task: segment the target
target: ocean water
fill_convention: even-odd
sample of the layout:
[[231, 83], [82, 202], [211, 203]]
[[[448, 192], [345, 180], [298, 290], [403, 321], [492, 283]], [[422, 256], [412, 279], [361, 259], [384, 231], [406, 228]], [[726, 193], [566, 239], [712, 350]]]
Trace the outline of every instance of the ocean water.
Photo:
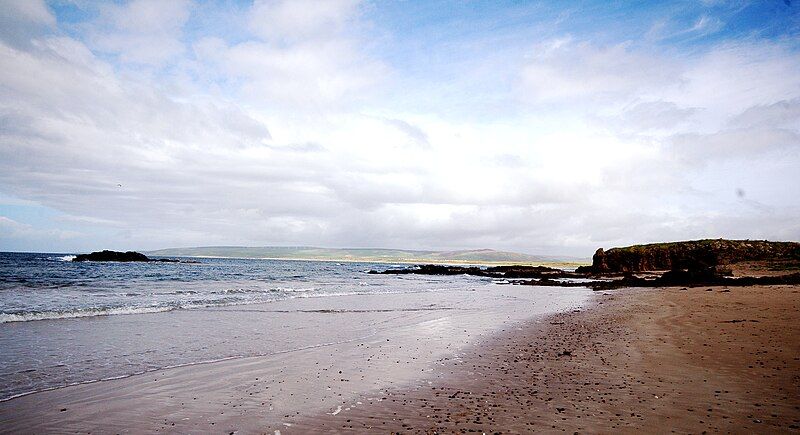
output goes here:
[[[198, 263], [146, 263], [72, 262], [70, 253], [0, 253], [0, 400], [69, 385], [128, 376], [169, 367], [268, 354], [367, 336], [384, 326], [397, 325], [431, 310], [456, 310], [470, 299], [468, 292], [495, 286], [490, 279], [465, 276], [378, 275], [365, 273], [369, 270], [397, 267], [391, 264], [347, 263], [245, 259], [198, 259]], [[391, 305], [386, 307], [386, 294], [397, 295]]]
[[144, 313], [268, 302], [289, 298], [401, 292], [433, 291], [461, 286], [465, 280], [442, 279], [438, 277], [407, 277], [401, 278], [366, 274], [371, 269], [385, 269], [399, 265], [362, 263], [244, 259], [190, 259], [199, 263], [148, 263], [70, 262], [74, 255], [38, 253], [0, 253], [0, 323], [119, 314]]

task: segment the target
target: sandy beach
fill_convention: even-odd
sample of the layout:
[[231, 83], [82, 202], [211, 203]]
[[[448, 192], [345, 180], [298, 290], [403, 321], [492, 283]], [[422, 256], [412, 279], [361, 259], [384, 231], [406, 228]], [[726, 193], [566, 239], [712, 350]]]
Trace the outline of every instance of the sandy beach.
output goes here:
[[[537, 305], [523, 295], [542, 290], [553, 296], [565, 289], [538, 289], [525, 286], [495, 286], [492, 306], [479, 307], [489, 293], [420, 295], [452, 301], [477, 296], [478, 303], [458, 312], [417, 310], [397, 301], [384, 319], [390, 327], [364, 337], [265, 356], [168, 369], [122, 379], [52, 390], [0, 403], [1, 432], [30, 432], [307, 433], [311, 432], [526, 433], [533, 431], [579, 433], [639, 432], [716, 433], [780, 433], [800, 430], [800, 300], [800, 288], [794, 286], [636, 289], [596, 292], [580, 307], [553, 314], [560, 305], [539, 304], [538, 313], [528, 310]], [[387, 303], [385, 296], [368, 302], [371, 313], [350, 313], [357, 316], [376, 315], [376, 306]], [[307, 312], [328, 301], [312, 300], [292, 309]], [[355, 298], [337, 303], [354, 306]]]
[[373, 394], [335, 415], [321, 414], [297, 424], [290, 433], [317, 431], [331, 432], [500, 433], [559, 432], [574, 433], [786, 433], [800, 430], [800, 293], [798, 286], [777, 287], [630, 289], [599, 293], [596, 305], [588, 310], [556, 315], [503, 334], [486, 344], [472, 348], [465, 357], [437, 369], [434, 382]]

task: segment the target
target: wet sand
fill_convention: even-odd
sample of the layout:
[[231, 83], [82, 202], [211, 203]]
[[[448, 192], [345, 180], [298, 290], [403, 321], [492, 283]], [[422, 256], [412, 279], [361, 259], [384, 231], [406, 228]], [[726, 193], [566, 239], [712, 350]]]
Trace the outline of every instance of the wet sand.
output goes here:
[[566, 433], [783, 433], [800, 431], [800, 286], [771, 286], [767, 287], [632, 289], [602, 292], [593, 308], [551, 316], [497, 336], [465, 351], [462, 357], [446, 362], [414, 385], [377, 392], [355, 399], [342, 409], [297, 421], [293, 427], [269, 427], [269, 432], [280, 430], [282, 434], [311, 432], [526, 433], [536, 431]]
[[141, 335], [161, 334], [149, 344], [158, 352], [197, 347], [230, 346], [223, 342], [231, 340], [247, 345], [243, 348], [259, 355], [158, 370], [129, 377], [55, 389], [0, 402], [0, 433], [256, 433], [293, 428], [296, 421], [344, 408], [366, 393], [409, 386], [431, 377], [434, 368], [456, 357], [467, 347], [529, 320], [581, 306], [595, 295], [590, 290], [501, 285], [479, 282], [472, 289], [291, 299], [271, 303], [163, 313], [33, 322], [29, 325], [7, 325], [6, 330], [24, 328], [45, 334], [60, 334], [66, 329], [77, 331], [69, 334], [103, 335], [102, 342], [93, 341], [98, 352], [118, 340], [146, 341]]

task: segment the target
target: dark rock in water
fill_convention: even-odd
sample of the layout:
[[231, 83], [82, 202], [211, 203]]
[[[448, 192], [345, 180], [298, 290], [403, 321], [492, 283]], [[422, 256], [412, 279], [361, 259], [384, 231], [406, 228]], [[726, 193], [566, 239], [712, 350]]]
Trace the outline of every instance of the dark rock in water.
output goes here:
[[153, 261], [143, 254], [132, 251], [122, 252], [106, 250], [84, 254], [77, 255], [72, 261], [76, 262], [91, 261], [103, 261], [126, 262], [146, 262]]
[[757, 276], [733, 277], [731, 271], [714, 266], [696, 269], [676, 269], [667, 271], [659, 275], [653, 275], [645, 277], [635, 275], [629, 272], [624, 273], [621, 278], [611, 279], [606, 278], [589, 281], [566, 281], [556, 280], [545, 277], [538, 279], [518, 280], [511, 283], [520, 285], [571, 287], [589, 287], [595, 290], [605, 290], [634, 287], [684, 287], [680, 290], [685, 290], [689, 287], [704, 286], [730, 286], [735, 287], [759, 285], [800, 285], [800, 273], [772, 276]]
[[477, 267], [448, 266], [444, 265], [425, 264], [407, 268], [399, 269], [390, 269], [378, 272], [374, 270], [369, 271], [369, 273], [376, 274], [412, 274], [435, 275], [460, 275], [464, 274], [475, 275], [483, 275], [484, 271]]
[[380, 271], [371, 270], [369, 273], [376, 274], [411, 274], [434, 275], [469, 275], [486, 277], [510, 279], [525, 278], [538, 278], [542, 279], [561, 278], [582, 278], [585, 274], [577, 274], [559, 269], [542, 266], [498, 266], [483, 268], [472, 266], [461, 266], [435, 265], [427, 264], [408, 268], [398, 269], [391, 269]]
[[488, 267], [485, 271], [490, 274], [496, 274], [500, 275], [504, 278], [525, 278], [534, 277], [547, 278], [568, 277], [572, 275], [572, 273], [559, 269], [543, 266], [496, 266], [494, 267]]
[[710, 239], [705, 240], [639, 245], [610, 249], [605, 251], [601, 248], [594, 253], [592, 266], [579, 268], [579, 272], [596, 274], [672, 270], [702, 270], [713, 267], [747, 261], [780, 260], [793, 260], [800, 259], [800, 243], [741, 240]]
[[197, 264], [201, 262], [194, 260], [182, 260], [170, 258], [150, 258], [143, 254], [133, 251], [122, 252], [116, 251], [105, 250], [84, 254], [77, 255], [72, 261], [77, 262], [91, 261], [104, 262], [145, 262], [176, 263]]

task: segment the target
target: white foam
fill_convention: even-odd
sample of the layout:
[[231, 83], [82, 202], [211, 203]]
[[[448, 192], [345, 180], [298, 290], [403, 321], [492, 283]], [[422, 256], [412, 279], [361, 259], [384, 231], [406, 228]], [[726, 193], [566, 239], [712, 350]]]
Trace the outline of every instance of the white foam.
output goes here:
[[315, 287], [297, 288], [277, 287], [273, 289], [275, 290], [273, 291], [289, 292], [304, 292], [315, 291], [319, 289]]
[[177, 307], [121, 307], [119, 308], [93, 309], [89, 309], [61, 312], [53, 311], [26, 313], [0, 313], [0, 323], [20, 322], [44, 320], [75, 318], [127, 314], [138, 314], [162, 312], [171, 311], [177, 309]]
[[[140, 314], [145, 314], [183, 310], [202, 309], [268, 303], [274, 302], [276, 300], [248, 299], [242, 300], [224, 300], [184, 301], [174, 305], [150, 306], [134, 306], [99, 308], [89, 308], [66, 311], [49, 311], [18, 313], [0, 313], [0, 324], [5, 323], [78, 318], [101, 316]], [[244, 289], [226, 290], [219, 292], [211, 292], [212, 294], [229, 293], [283, 293], [284, 298], [293, 299], [319, 298], [383, 294], [410, 294], [423, 293], [448, 290], [445, 288], [431, 287], [423, 289], [406, 290], [354, 291], [319, 293], [320, 288], [316, 287], [293, 288], [279, 287], [273, 287], [267, 290], [248, 290]], [[162, 293], [165, 294], [182, 294], [183, 292]], [[127, 293], [124, 295], [133, 295], [133, 293]]]

